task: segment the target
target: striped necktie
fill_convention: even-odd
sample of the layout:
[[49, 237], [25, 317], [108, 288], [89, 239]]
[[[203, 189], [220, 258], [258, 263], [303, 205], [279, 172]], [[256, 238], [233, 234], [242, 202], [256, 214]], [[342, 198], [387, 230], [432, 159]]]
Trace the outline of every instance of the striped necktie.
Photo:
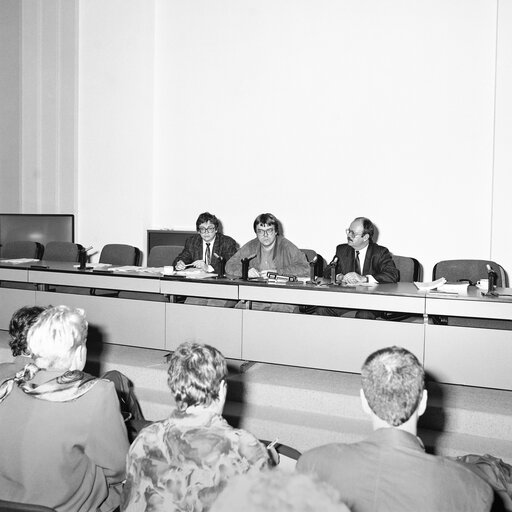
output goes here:
[[209, 265], [211, 260], [210, 243], [206, 243], [206, 248], [205, 261], [206, 265]]

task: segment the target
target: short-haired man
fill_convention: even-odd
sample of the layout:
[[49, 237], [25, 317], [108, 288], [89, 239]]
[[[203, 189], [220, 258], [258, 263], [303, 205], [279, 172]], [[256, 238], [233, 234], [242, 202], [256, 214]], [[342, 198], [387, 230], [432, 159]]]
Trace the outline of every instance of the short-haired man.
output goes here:
[[353, 512], [388, 511], [392, 512], [489, 511], [493, 501], [492, 488], [469, 469], [454, 461], [425, 453], [422, 442], [417, 436], [417, 421], [426, 409], [427, 393], [424, 387], [424, 370], [415, 356], [405, 349], [395, 346], [376, 351], [367, 358], [362, 368], [362, 382], [361, 399], [364, 411], [370, 415], [374, 432], [368, 439], [352, 444], [330, 444], [306, 452], [299, 460], [297, 467], [299, 471], [313, 473], [339, 491], [342, 499]]
[[[338, 245], [336, 249], [336, 281], [352, 285], [368, 282], [375, 283], [394, 283], [399, 281], [400, 275], [387, 248], [379, 245], [373, 241], [375, 228], [371, 220], [364, 217], [356, 217], [346, 230], [347, 238], [347, 243]], [[324, 277], [329, 277], [331, 269], [327, 267], [324, 272]]]
[[[304, 253], [291, 242], [280, 235], [279, 221], [272, 213], [262, 213], [253, 221], [253, 229], [257, 236], [240, 248], [237, 252], [228, 262], [226, 266], [226, 273], [236, 276], [242, 276], [242, 265], [241, 260], [245, 258], [249, 259], [248, 278], [267, 277], [268, 273], [273, 272], [282, 275], [305, 277], [309, 275], [309, 265]], [[252, 309], [279, 312], [299, 312], [299, 306], [290, 304], [276, 304], [261, 302], [253, 302]]]
[[[356, 217], [346, 230], [347, 243], [337, 245], [335, 257], [331, 260], [335, 262], [336, 282], [348, 285], [357, 285], [363, 283], [394, 283], [399, 281], [400, 274], [393, 261], [391, 254], [387, 248], [379, 245], [373, 241], [375, 227], [371, 220], [365, 217]], [[351, 310], [343, 308], [322, 307], [316, 307], [313, 314], [331, 316], [342, 316]], [[375, 318], [375, 313], [368, 311], [358, 312], [358, 316], [364, 318]], [[332, 264], [326, 267], [324, 271], [324, 279], [330, 279], [332, 268]]]
[[242, 273], [242, 259], [249, 258], [249, 277], [255, 278], [265, 276], [271, 271], [281, 275], [291, 275], [305, 277], [309, 276], [309, 265], [303, 252], [291, 242], [279, 234], [279, 221], [272, 213], [263, 213], [258, 216], [253, 223], [253, 227], [256, 237], [240, 248], [228, 262], [226, 266], [226, 273], [240, 277]]
[[218, 273], [220, 269], [220, 258], [227, 262], [238, 249], [238, 245], [234, 239], [220, 232], [220, 222], [216, 216], [208, 212], [204, 212], [199, 215], [196, 221], [196, 226], [197, 234], [190, 237], [186, 240], [184, 249], [175, 259], [173, 264], [178, 271], [184, 270], [186, 265], [191, 265], [206, 272], [214, 272]]

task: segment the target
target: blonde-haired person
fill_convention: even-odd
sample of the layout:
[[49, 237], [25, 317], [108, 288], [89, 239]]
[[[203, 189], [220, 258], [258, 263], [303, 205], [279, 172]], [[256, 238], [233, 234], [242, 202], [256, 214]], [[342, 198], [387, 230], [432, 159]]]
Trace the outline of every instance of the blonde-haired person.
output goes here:
[[124, 479], [124, 464], [129, 445], [114, 386], [111, 382], [85, 374], [87, 323], [83, 310], [57, 306], [43, 311], [28, 333], [27, 344], [35, 364], [29, 364], [13, 378], [0, 385], [0, 498], [19, 502], [40, 504], [55, 508], [60, 512], [93, 511], [100, 510], [106, 512], [114, 510], [119, 505], [119, 493], [112, 489]]
[[269, 459], [266, 449], [253, 435], [243, 430], [232, 428], [221, 416], [226, 397], [227, 387], [226, 381], [227, 373], [226, 361], [220, 352], [212, 346], [195, 343], [182, 343], [170, 357], [168, 383], [176, 405], [170, 416], [143, 429], [131, 447], [127, 460], [127, 478], [123, 492], [121, 510], [130, 512], [155, 511], [207, 511], [228, 480], [238, 474], [269, 467]]

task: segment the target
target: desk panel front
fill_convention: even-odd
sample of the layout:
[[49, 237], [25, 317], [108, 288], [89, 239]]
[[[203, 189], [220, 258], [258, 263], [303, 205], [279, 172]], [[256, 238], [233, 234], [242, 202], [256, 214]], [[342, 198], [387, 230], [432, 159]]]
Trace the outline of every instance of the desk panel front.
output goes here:
[[424, 358], [424, 323], [391, 322], [353, 318], [344, 318], [257, 311], [245, 309], [243, 313], [243, 335], [242, 358], [249, 360], [349, 372], [359, 372], [364, 361], [371, 352], [383, 347], [396, 344], [405, 347], [416, 355], [421, 362]]
[[158, 302], [123, 299], [112, 297], [107, 297], [38, 291], [36, 299], [37, 305], [46, 306], [50, 304], [55, 305], [66, 305], [70, 307], [84, 308], [89, 325], [89, 337], [96, 341], [117, 344], [160, 349], [165, 349], [165, 304]]
[[197, 305], [166, 303], [166, 348], [173, 351], [182, 342], [189, 341], [209, 344], [221, 351], [226, 358], [241, 359], [242, 333], [242, 310], [233, 308], [212, 307]]
[[437, 380], [441, 382], [465, 385], [495, 388], [512, 390], [512, 372], [510, 368], [512, 359], [512, 331], [463, 327], [454, 327], [438, 325], [426, 325], [425, 368]]
[[420, 293], [412, 283], [399, 283], [397, 284], [387, 284], [370, 287], [313, 287], [293, 285], [249, 284], [240, 284], [239, 291], [239, 299], [251, 301], [322, 306], [344, 308], [412, 313], [424, 315], [425, 299], [424, 293]]

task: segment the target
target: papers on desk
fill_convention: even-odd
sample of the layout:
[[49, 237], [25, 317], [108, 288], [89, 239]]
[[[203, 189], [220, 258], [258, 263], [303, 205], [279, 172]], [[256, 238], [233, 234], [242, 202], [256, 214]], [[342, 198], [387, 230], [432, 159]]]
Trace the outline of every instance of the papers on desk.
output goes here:
[[0, 261], [3, 263], [20, 264], [36, 262], [41, 261], [37, 259], [25, 258], [19, 258], [17, 259], [1, 259]]
[[110, 271], [123, 272], [127, 272], [140, 271], [141, 269], [141, 267], [137, 266], [122, 266], [118, 267], [109, 267], [108, 270]]
[[437, 289], [438, 287], [444, 285], [446, 282], [446, 280], [443, 276], [442, 278], [429, 282], [414, 282], [415, 286], [420, 290], [425, 291]]
[[[112, 264], [106, 263], [87, 263], [86, 267], [88, 268], [86, 269], [110, 269], [111, 265]], [[78, 268], [81, 266], [78, 264], [73, 265], [74, 268]]]
[[172, 275], [182, 276], [193, 279], [203, 279], [217, 277], [217, 274], [215, 273], [204, 272], [203, 270], [196, 268], [189, 268], [181, 271], [177, 271]]
[[427, 291], [431, 295], [452, 295], [467, 294], [469, 283], [467, 282], [447, 282], [444, 277], [437, 280], [430, 282], [414, 282], [417, 288], [422, 291]]

